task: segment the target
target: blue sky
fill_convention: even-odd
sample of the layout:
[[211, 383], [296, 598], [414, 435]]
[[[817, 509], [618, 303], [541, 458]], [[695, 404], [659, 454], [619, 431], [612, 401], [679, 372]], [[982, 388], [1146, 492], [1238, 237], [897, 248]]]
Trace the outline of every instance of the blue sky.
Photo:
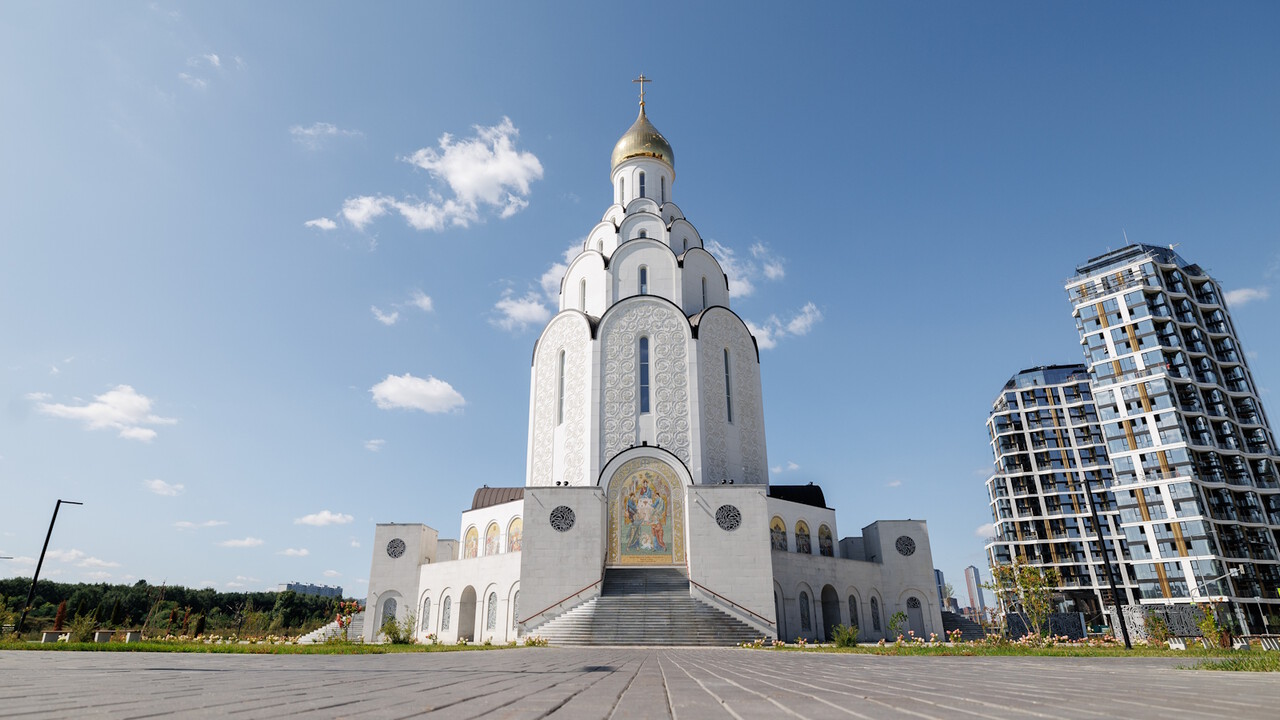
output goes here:
[[959, 588], [965, 565], [984, 565], [980, 527], [990, 521], [983, 485], [991, 460], [983, 422], [1007, 377], [1024, 367], [1082, 359], [1063, 286], [1079, 262], [1129, 241], [1168, 245], [1209, 269], [1228, 290], [1236, 325], [1273, 418], [1280, 379], [1280, 42], [1280, 11], [1271, 3], [773, 3], [636, 5], [615, 3], [9, 3], [0, 8], [0, 183], [5, 222], [0, 234], [0, 541], [0, 575], [29, 575], [57, 497], [86, 502], [61, 514], [43, 575], [52, 579], [161, 582], [257, 589], [290, 580], [326, 582], [363, 596], [374, 522], [426, 522], [452, 537], [476, 486], [524, 484], [530, 351], [549, 306], [543, 282], [608, 207], [608, 152], [636, 115], [634, 76], [650, 75], [649, 114], [677, 151], [675, 199], [734, 274], [734, 308], [760, 331], [768, 448], [773, 483], [821, 483], [846, 536], [879, 517], [928, 519], [936, 563]]

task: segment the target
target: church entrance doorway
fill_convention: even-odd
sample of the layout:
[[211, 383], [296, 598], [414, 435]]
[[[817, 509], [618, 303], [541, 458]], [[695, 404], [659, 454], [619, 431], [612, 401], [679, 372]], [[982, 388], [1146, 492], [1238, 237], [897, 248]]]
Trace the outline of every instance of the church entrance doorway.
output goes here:
[[922, 604], [919, 598], [913, 596], [907, 599], [908, 628], [914, 632], [916, 638], [920, 638], [924, 636], [924, 622], [922, 608]]
[[828, 585], [821, 590], [821, 603], [823, 618], [824, 640], [828, 642], [833, 641], [833, 627], [841, 623], [840, 614], [840, 598], [832, 586]]
[[675, 469], [662, 460], [652, 457], [638, 457], [623, 463], [613, 474], [608, 484], [609, 532], [608, 564], [612, 566], [628, 566], [681, 565], [685, 564], [684, 522], [685, 488]]
[[477, 595], [473, 587], [467, 586], [461, 595], [458, 618], [458, 639], [471, 641], [475, 640], [475, 630]]

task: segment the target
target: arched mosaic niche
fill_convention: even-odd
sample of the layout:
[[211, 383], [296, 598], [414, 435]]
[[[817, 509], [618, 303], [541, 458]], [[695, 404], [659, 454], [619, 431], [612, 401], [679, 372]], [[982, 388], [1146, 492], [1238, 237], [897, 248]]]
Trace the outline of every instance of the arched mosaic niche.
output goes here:
[[684, 515], [685, 487], [675, 469], [658, 458], [638, 457], [623, 463], [613, 474], [608, 486], [609, 528], [609, 548], [608, 563], [612, 565], [660, 565], [683, 564], [685, 560], [684, 535]]
[[464, 543], [464, 551], [463, 558], [467, 559], [478, 557], [479, 533], [473, 525], [466, 531]]

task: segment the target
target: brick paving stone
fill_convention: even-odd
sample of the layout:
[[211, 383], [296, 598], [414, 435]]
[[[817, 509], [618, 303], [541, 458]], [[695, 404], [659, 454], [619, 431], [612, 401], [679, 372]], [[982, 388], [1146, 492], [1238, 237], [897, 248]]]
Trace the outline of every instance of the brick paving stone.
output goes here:
[[1168, 658], [905, 657], [803, 653], [736, 649], [596, 647], [347, 656], [288, 656], [0, 651], [0, 718], [135, 718], [167, 716], [257, 718], [300, 716], [323, 718], [538, 718], [624, 720], [644, 719], [763, 718], [1123, 718], [1272, 720], [1280, 715], [1280, 675], [1176, 670], [1191, 661]]

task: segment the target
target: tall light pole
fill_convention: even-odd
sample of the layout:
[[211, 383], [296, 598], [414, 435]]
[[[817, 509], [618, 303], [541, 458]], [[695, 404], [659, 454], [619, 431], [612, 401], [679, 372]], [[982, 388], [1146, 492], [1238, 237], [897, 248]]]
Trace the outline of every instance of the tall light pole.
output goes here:
[[[1116, 609], [1117, 619], [1120, 625], [1126, 649], [1133, 649], [1123, 614], [1123, 608], [1117, 587], [1113, 568], [1110, 561], [1110, 556], [1106, 546], [1101, 523], [1092, 491], [1088, 473], [1082, 473], [1094, 523], [1109, 583]], [[1117, 563], [1120, 563], [1120, 549], [1117, 541], [1116, 546]]]
[[28, 597], [23, 609], [19, 620], [15, 628], [15, 635], [21, 636], [26, 617], [33, 600], [39, 575], [60, 507], [62, 504], [77, 505], [84, 505], [80, 502], [58, 499], [55, 508], [42, 550], [36, 567]]

